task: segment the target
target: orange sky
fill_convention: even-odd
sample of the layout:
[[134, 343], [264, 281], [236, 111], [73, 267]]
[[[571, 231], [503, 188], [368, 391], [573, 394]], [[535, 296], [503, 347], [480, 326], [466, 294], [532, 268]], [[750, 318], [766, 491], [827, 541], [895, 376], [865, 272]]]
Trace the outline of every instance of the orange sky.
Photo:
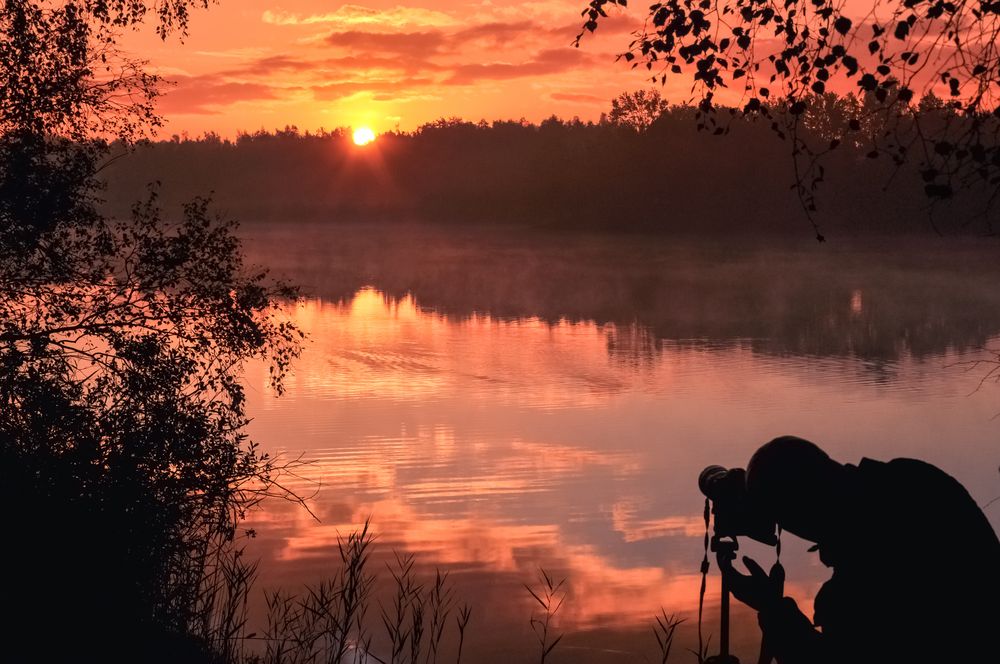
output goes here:
[[362, 5], [314, 0], [221, 0], [220, 4], [195, 14], [185, 43], [173, 38], [162, 44], [150, 31], [126, 37], [125, 46], [131, 53], [149, 59], [153, 70], [177, 83], [159, 103], [168, 123], [163, 135], [185, 132], [195, 135], [212, 130], [231, 137], [236, 131], [297, 125], [301, 129], [368, 125], [380, 132], [398, 126], [406, 131], [441, 116], [459, 116], [471, 120], [521, 118], [537, 121], [552, 114], [595, 120], [618, 92], [646, 87], [646, 77], [615, 61], [614, 55], [625, 48], [642, 12], [635, 10], [608, 22], [578, 50], [570, 46], [580, 24], [584, 0], [543, 0], [539, 2], [431, 0], [361, 0]]

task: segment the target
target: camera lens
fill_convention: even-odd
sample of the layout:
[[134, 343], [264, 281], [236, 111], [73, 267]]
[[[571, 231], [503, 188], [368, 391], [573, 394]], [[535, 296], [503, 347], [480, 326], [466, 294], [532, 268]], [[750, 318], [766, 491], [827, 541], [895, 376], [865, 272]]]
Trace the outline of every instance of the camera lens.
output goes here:
[[701, 492], [707, 497], [713, 500], [717, 500], [716, 496], [719, 492], [721, 483], [728, 474], [728, 470], [722, 466], [716, 465], [712, 465], [705, 468], [698, 477], [698, 485]]

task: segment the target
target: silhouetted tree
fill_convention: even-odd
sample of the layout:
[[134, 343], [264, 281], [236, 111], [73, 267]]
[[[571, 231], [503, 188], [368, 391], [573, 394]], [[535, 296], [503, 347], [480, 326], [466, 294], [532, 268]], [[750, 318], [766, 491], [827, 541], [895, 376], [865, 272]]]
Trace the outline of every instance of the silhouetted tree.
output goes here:
[[657, 89], [622, 93], [611, 102], [611, 109], [607, 116], [607, 120], [612, 124], [618, 126], [628, 127], [640, 132], [645, 131], [668, 109], [668, 104], [661, 96]]
[[[1000, 53], [995, 47], [1000, 34], [1000, 4], [987, 0], [952, 2], [941, 0], [874, 0], [865, 8], [823, 0], [790, 0], [780, 6], [758, 0], [668, 0], [650, 5], [646, 20], [621, 58], [648, 70], [653, 81], [664, 83], [673, 76], [691, 82], [700, 95], [699, 124], [721, 133], [731, 113], [719, 114], [718, 102], [734, 105], [745, 115], [766, 117], [777, 136], [790, 141], [795, 162], [799, 194], [808, 215], [816, 208], [812, 192], [823, 177], [821, 158], [844, 143], [863, 140], [873, 158], [885, 153], [897, 164], [917, 162], [926, 195], [936, 200], [951, 198], [957, 190], [983, 186], [994, 199], [1000, 190]], [[820, 142], [802, 135], [803, 121], [811, 105], [826, 102], [827, 91], [843, 93], [855, 90], [865, 101], [849, 116], [845, 130]], [[610, 6], [626, 7], [626, 0], [592, 0], [582, 14], [586, 19], [576, 45], [585, 33], [595, 31]], [[926, 124], [918, 97], [938, 93], [946, 95], [952, 119], [943, 123], [935, 116]], [[856, 7], [859, 15], [847, 15]]]
[[[188, 636], [211, 638], [212, 594], [206, 584], [215, 552], [233, 538], [240, 514], [271, 486], [273, 463], [246, 440], [240, 366], [253, 356], [270, 359], [277, 385], [297, 349], [298, 330], [280, 317], [275, 305], [294, 291], [244, 267], [232, 223], [213, 217], [205, 200], [190, 202], [175, 221], [164, 220], [153, 192], [124, 219], [108, 219], [99, 212], [99, 173], [112, 136], [125, 146], [159, 124], [153, 108], [157, 81], [115, 47], [118, 30], [135, 27], [151, 12], [160, 35], [186, 28], [189, 10], [205, 1], [88, 0], [44, 3], [4, 0], [0, 10], [0, 472], [3, 504], [16, 507], [7, 522], [6, 540], [19, 543], [4, 550], [5, 598], [19, 609], [4, 638], [15, 661], [123, 661], [190, 660], [209, 646], [190, 646]], [[32, 639], [48, 631], [59, 635], [55, 642]]]

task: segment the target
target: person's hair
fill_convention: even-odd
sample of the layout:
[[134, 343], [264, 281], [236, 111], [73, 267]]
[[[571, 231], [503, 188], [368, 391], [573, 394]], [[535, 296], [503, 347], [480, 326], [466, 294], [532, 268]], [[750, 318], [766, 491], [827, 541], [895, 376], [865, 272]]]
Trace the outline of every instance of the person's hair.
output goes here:
[[746, 480], [748, 493], [753, 499], [767, 505], [773, 505], [795, 495], [806, 494], [818, 487], [838, 464], [830, 458], [828, 454], [812, 442], [793, 436], [783, 436], [774, 439], [759, 448], [753, 455], [748, 463]]

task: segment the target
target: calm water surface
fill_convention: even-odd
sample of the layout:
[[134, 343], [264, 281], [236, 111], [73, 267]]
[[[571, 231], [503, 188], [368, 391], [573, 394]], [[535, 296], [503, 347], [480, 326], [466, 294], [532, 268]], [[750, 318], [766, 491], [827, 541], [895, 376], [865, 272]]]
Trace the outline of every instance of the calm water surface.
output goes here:
[[[422, 572], [450, 570], [458, 597], [473, 605], [466, 661], [524, 661], [536, 653], [530, 630], [531, 600], [524, 588], [542, 567], [568, 582], [568, 598], [558, 617], [565, 635], [553, 662], [653, 662], [657, 652], [649, 624], [661, 607], [691, 619], [680, 628], [678, 648], [693, 647], [703, 529], [696, 477], [706, 464], [743, 465], [757, 445], [785, 432], [814, 439], [842, 462], [910, 456], [933, 462], [962, 481], [981, 505], [1000, 494], [999, 390], [991, 383], [976, 391], [989, 366], [968, 367], [1000, 332], [999, 249], [983, 242], [894, 245], [875, 241], [844, 247], [803, 244], [725, 247], [719, 243], [642, 238], [563, 237], [519, 231], [460, 231], [400, 225], [322, 227], [245, 228], [252, 259], [303, 285], [306, 298], [293, 316], [310, 338], [281, 399], [270, 392], [263, 367], [249, 366], [246, 379], [254, 438], [270, 452], [311, 462], [287, 482], [306, 497], [315, 519], [301, 507], [275, 500], [251, 516], [262, 586], [297, 589], [334, 571], [338, 538], [370, 518], [378, 536], [375, 569], [394, 551], [414, 553]], [[796, 539], [786, 536], [784, 555], [791, 593], [806, 611], [828, 572]], [[757, 640], [754, 617], [738, 611], [734, 638], [743, 661], [755, 661]], [[715, 631], [717, 592], [709, 592], [706, 633]], [[995, 528], [1000, 527], [1000, 504], [986, 510]], [[773, 552], [750, 546], [760, 561], [771, 562]]]

